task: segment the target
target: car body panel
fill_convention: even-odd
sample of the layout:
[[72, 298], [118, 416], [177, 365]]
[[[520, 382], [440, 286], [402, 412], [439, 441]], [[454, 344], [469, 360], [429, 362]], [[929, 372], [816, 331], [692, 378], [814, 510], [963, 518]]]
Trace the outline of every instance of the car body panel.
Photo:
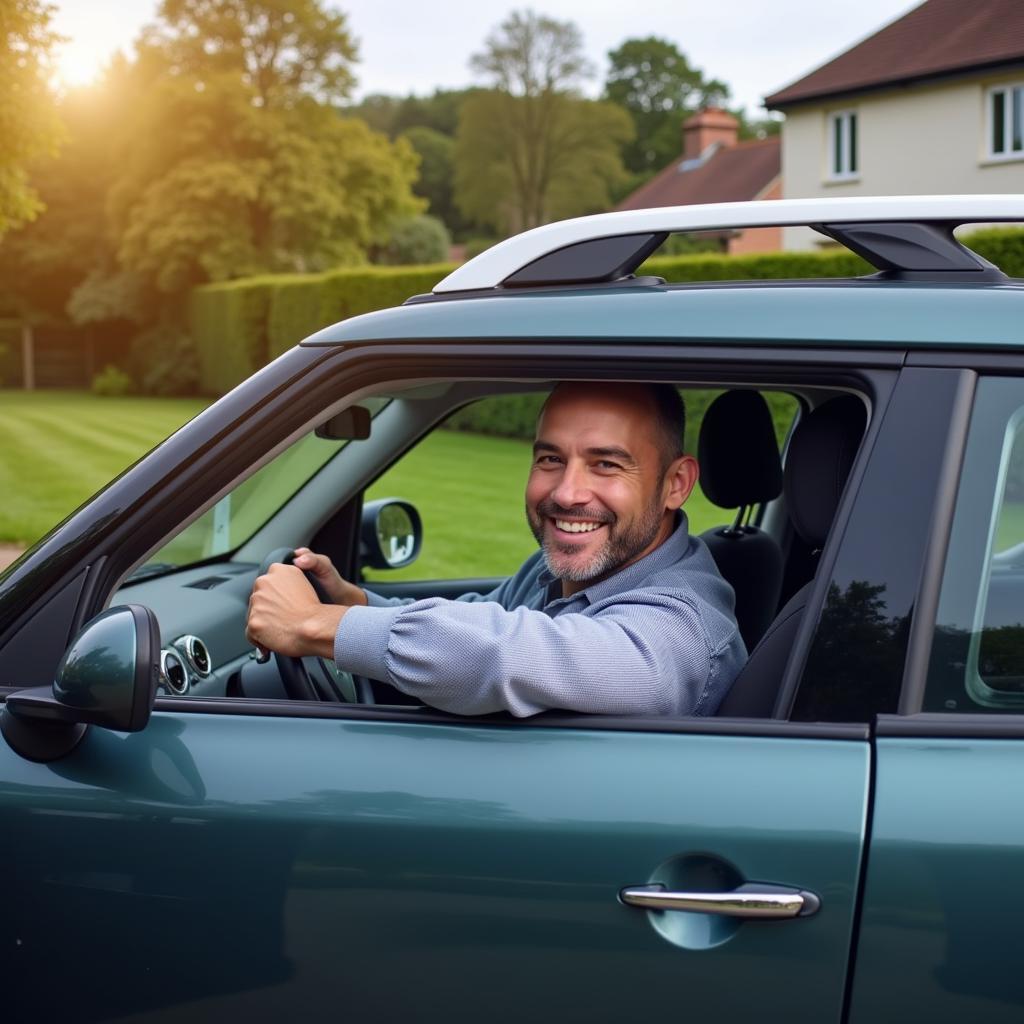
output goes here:
[[323, 329], [302, 342], [305, 347], [410, 338], [429, 339], [542, 338], [561, 341], [616, 340], [627, 344], [644, 341], [713, 339], [720, 346], [747, 344], [893, 346], [1019, 346], [1024, 315], [1024, 286], [1016, 284], [981, 286], [847, 281], [833, 282], [774, 282], [699, 286], [637, 285], [626, 287], [541, 291], [409, 304], [356, 317]]
[[[687, 1014], [734, 1020], [763, 1020], [765, 992], [791, 1022], [840, 1019], [866, 812], [869, 748], [864, 741], [529, 728], [465, 723], [442, 725], [158, 712], [145, 731], [127, 736], [93, 728], [75, 753], [51, 765], [31, 764], [0, 747], [0, 831], [18, 884], [8, 887], [0, 927], [5, 957], [5, 1006], [20, 1005], [24, 1019], [161, 1019], [220, 1020], [242, 1013], [248, 1020], [318, 1019], [478, 1021], [485, 1002], [489, 1021], [622, 1019]], [[817, 915], [786, 921], [725, 922], [696, 915], [649, 913], [618, 902], [619, 889], [661, 878], [707, 889], [717, 881], [708, 863], [729, 865], [742, 879], [806, 888], [822, 898]], [[64, 957], [53, 985], [52, 928], [58, 920]], [[668, 916], [679, 932], [673, 940], [658, 932]]]
[[874, 807], [850, 1015], [851, 1024], [921, 1019], [935, 1022], [978, 1020], [1019, 1022], [1024, 1001], [1024, 977], [1020, 965], [1020, 933], [1024, 904], [1024, 740], [1007, 737], [878, 737]]

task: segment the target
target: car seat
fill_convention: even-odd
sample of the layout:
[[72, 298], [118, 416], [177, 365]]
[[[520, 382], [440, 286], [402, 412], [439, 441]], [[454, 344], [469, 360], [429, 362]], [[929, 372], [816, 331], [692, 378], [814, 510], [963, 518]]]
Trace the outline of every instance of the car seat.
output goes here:
[[[813, 548], [819, 551], [825, 543], [866, 425], [866, 410], [863, 402], [855, 396], [845, 395], [829, 401], [812, 411], [797, 426], [790, 441], [784, 473], [784, 493], [794, 529]], [[798, 589], [774, 619], [719, 706], [717, 715], [743, 717], [768, 717], [772, 714], [781, 682], [814, 581], [813, 577]]]
[[778, 497], [783, 488], [783, 472], [770, 411], [764, 397], [754, 390], [732, 390], [718, 396], [708, 407], [701, 426], [698, 443], [701, 488], [708, 500], [722, 509], [737, 509], [733, 524], [713, 527], [701, 534], [720, 571], [735, 591], [735, 616], [747, 650], [752, 650], [768, 628], [778, 610], [783, 578], [783, 557], [779, 544], [771, 535], [743, 521], [754, 507]]

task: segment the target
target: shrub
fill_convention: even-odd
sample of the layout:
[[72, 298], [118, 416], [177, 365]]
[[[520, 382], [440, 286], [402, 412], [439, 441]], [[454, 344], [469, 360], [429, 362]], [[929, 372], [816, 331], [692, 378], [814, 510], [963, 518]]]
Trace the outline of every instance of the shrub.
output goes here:
[[133, 373], [143, 393], [162, 396], [192, 395], [196, 393], [199, 383], [199, 370], [195, 346], [190, 335], [179, 326], [171, 324], [161, 324], [141, 332], [132, 339], [129, 358]]
[[214, 395], [224, 394], [268, 362], [267, 335], [267, 322], [274, 277], [267, 276], [198, 287], [190, 293], [187, 310], [188, 330], [195, 342], [200, 393]]
[[469, 260], [479, 255], [496, 244], [498, 240], [493, 238], [478, 238], [470, 238], [465, 244], [465, 259]]
[[112, 364], [108, 364], [98, 373], [94, 375], [91, 384], [92, 393], [99, 396], [116, 397], [127, 395], [133, 391], [133, 382], [131, 377], [125, 372]]
[[438, 218], [425, 214], [400, 220], [392, 230], [390, 239], [380, 254], [379, 262], [388, 265], [416, 265], [442, 262], [447, 259], [451, 242], [448, 230]]

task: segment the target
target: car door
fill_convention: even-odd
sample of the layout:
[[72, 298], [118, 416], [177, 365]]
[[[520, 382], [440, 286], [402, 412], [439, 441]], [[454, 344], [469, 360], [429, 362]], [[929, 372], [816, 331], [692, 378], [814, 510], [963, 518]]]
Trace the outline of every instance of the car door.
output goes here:
[[952, 429], [944, 489], [940, 492], [928, 571], [924, 575], [899, 713], [881, 717], [877, 727], [877, 786], [850, 1020], [874, 1022], [905, 1019], [1018, 1021], [1024, 1008], [1024, 984], [1019, 967], [1019, 923], [1024, 912], [1024, 883], [1021, 869], [1024, 844], [1024, 641], [1024, 487], [1024, 388], [1019, 357], [1010, 355], [991, 361], [979, 375], [964, 370], [964, 397]]
[[[145, 730], [128, 736], [93, 728], [73, 754], [49, 764], [33, 763], [0, 746], [0, 814], [10, 879], [0, 930], [5, 950], [5, 1001], [14, 1019], [213, 1020], [236, 1014], [259, 1020], [306, 1018], [493, 1020], [622, 1020], [682, 1013], [731, 1020], [762, 1019], [768, 1013], [802, 1021], [841, 1018], [867, 822], [871, 762], [867, 726], [862, 722], [624, 719], [548, 715], [536, 721], [464, 720], [423, 710], [277, 702], [165, 698]], [[651, 895], [650, 886], [676, 893], [800, 895], [806, 913], [786, 919], [752, 919], [630, 905]], [[876, 390], [876, 430], [890, 421], [886, 385]], [[863, 463], [849, 485], [851, 502], [866, 472]], [[864, 447], [890, 451], [884, 432]], [[899, 488], [884, 511], [899, 519]]]

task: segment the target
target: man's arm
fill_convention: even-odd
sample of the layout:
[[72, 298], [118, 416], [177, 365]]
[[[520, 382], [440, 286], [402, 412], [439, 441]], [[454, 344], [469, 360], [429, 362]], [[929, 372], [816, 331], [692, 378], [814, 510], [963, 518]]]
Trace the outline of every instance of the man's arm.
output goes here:
[[556, 617], [522, 607], [507, 611], [492, 603], [465, 604], [432, 598], [399, 608], [351, 608], [338, 626], [334, 657], [341, 668], [387, 682], [430, 705], [459, 714], [484, 714], [505, 710], [521, 717], [551, 708], [609, 714], [711, 714], [743, 660], [742, 645], [712, 650], [699, 611], [669, 594], [646, 593], [614, 604], [595, 615], [571, 613]]

